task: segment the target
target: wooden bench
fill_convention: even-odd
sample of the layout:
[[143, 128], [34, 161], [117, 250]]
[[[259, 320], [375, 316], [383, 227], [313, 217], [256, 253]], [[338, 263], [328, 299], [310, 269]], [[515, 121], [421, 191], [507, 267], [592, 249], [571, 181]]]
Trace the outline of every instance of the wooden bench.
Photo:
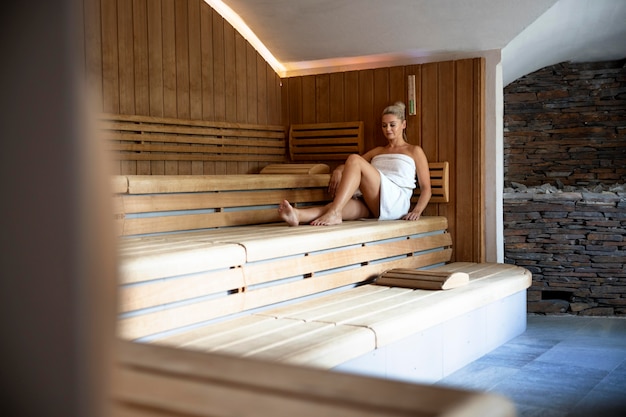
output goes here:
[[444, 387], [412, 384], [342, 374], [228, 356], [126, 342], [119, 342], [116, 351], [116, 359], [112, 372], [111, 415], [120, 416], [154, 417], [171, 416], [229, 416], [252, 417], [262, 416], [283, 417], [303, 416], [308, 417], [403, 417], [407, 416], [430, 417], [512, 417], [516, 415], [514, 404], [497, 394], [473, 392]]
[[[439, 346], [444, 342], [440, 332], [447, 325], [453, 331], [460, 326], [475, 344], [455, 361], [446, 356], [447, 365], [428, 378], [436, 380], [525, 330], [525, 290], [530, 284], [529, 272], [511, 265], [448, 263], [452, 250], [445, 217], [426, 217], [417, 222], [364, 220], [328, 227], [289, 227], [278, 220], [277, 203], [285, 198], [300, 206], [326, 203], [329, 174], [234, 175], [230, 176], [116, 176], [116, 222], [120, 236], [120, 335], [126, 339], [198, 350], [211, 351], [396, 378], [416, 378], [378, 365], [395, 361], [369, 357], [388, 354], [398, 358], [403, 341], [432, 330], [439, 333]], [[450, 291], [427, 291], [369, 285], [381, 273], [392, 268], [424, 268], [461, 269], [470, 273], [470, 285]], [[468, 335], [463, 318], [486, 314], [496, 322], [497, 335], [482, 322]], [[407, 367], [419, 374], [419, 367], [407, 362]], [[419, 354], [411, 356], [413, 362], [424, 360]]]

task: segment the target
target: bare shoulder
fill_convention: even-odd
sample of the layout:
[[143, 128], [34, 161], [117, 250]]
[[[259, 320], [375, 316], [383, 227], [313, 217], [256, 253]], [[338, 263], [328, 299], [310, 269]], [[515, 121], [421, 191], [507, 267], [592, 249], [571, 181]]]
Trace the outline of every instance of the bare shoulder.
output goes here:
[[381, 146], [379, 146], [370, 150], [364, 154], [362, 155], [365, 160], [371, 161], [372, 158], [385, 152], [385, 148]]
[[418, 145], [412, 145], [411, 143], [409, 150], [411, 156], [415, 159], [416, 159], [416, 162], [419, 161], [421, 162], [426, 161], [426, 157], [425, 153], [422, 148]]

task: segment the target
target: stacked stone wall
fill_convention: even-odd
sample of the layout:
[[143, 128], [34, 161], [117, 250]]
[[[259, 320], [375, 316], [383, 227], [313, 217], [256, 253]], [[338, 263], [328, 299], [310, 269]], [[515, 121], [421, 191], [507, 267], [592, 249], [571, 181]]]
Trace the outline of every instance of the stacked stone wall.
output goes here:
[[626, 175], [626, 60], [608, 62], [579, 64], [565, 63], [544, 68], [507, 86], [504, 93], [504, 165], [505, 179], [504, 215], [505, 261], [528, 268], [533, 274], [533, 283], [528, 292], [528, 312], [551, 314], [562, 313], [588, 315], [626, 316], [626, 195], [624, 188]]
[[528, 185], [540, 185], [547, 182], [578, 186], [623, 182], [626, 178], [626, 60], [609, 62], [578, 64], [564, 63], [547, 67], [511, 83], [504, 91], [504, 161], [505, 185], [516, 182]]
[[525, 267], [533, 273], [533, 283], [528, 292], [528, 311], [534, 313], [564, 313], [582, 315], [626, 316], [626, 193], [557, 192], [553, 193], [521, 192], [505, 192], [504, 208], [505, 262]]

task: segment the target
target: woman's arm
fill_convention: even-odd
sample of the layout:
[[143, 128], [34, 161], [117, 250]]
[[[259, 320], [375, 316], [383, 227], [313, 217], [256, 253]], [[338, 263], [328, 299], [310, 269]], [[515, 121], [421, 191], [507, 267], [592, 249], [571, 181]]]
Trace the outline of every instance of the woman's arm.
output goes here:
[[421, 147], [416, 146], [413, 152], [413, 156], [416, 166], [416, 170], [420, 191], [420, 196], [413, 210], [403, 217], [406, 220], [418, 220], [426, 207], [432, 195], [429, 166], [426, 156]]
[[331, 197], [334, 197], [342, 177], [343, 171], [345, 165], [341, 164], [333, 170], [329, 183], [328, 187], [328, 191]]

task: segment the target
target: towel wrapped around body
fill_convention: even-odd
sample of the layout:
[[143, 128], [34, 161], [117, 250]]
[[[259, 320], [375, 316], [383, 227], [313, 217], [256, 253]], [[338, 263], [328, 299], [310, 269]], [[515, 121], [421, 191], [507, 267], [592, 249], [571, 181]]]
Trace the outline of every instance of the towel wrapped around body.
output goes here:
[[380, 173], [381, 178], [380, 195], [380, 213], [379, 220], [394, 220], [399, 219], [410, 211], [410, 200], [416, 185], [416, 168], [414, 160], [410, 156], [403, 154], [379, 154], [372, 159], [371, 163]]

